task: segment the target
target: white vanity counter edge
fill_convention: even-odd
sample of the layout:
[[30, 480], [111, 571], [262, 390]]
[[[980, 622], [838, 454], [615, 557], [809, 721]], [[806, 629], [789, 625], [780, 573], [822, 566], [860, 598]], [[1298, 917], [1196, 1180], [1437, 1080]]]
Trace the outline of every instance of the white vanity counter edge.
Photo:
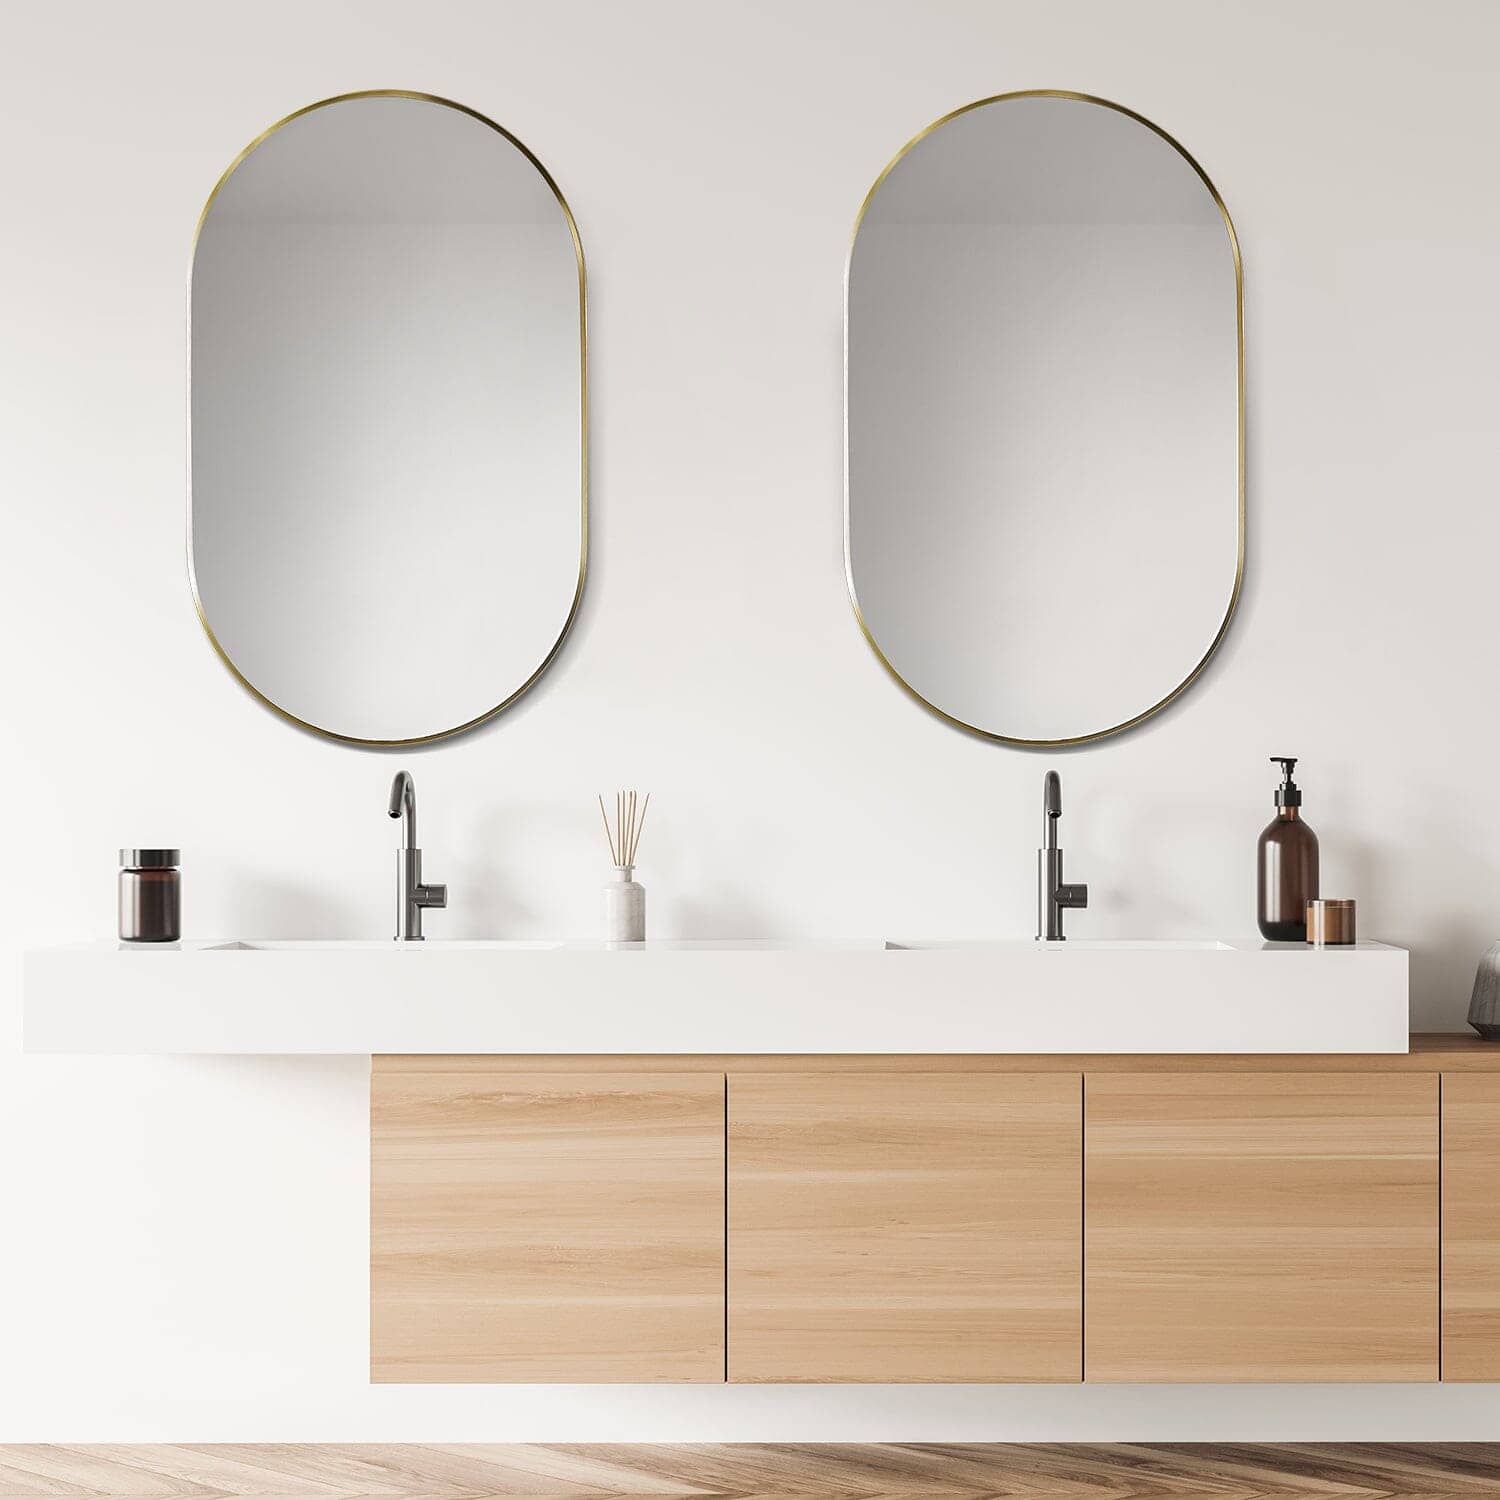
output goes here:
[[578, 1054], [869, 1053], [1396, 1053], [1408, 1049], [1408, 954], [1379, 942], [1324, 949], [1256, 940], [1236, 943], [984, 942], [656, 942], [620, 949], [584, 943], [190, 942], [159, 947], [98, 943], [31, 951], [24, 959], [24, 1049], [29, 1052], [108, 1054], [329, 1054], [426, 1053]]

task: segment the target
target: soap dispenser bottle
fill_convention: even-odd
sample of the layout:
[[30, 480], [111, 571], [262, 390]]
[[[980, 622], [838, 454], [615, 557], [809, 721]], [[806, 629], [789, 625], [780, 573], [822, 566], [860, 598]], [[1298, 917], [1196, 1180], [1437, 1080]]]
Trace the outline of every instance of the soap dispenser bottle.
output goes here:
[[1275, 941], [1306, 941], [1306, 903], [1319, 897], [1319, 849], [1316, 835], [1301, 817], [1301, 792], [1291, 779], [1297, 758], [1269, 757], [1283, 768], [1284, 781], [1275, 793], [1276, 817], [1260, 835], [1258, 846], [1258, 926], [1264, 938]]

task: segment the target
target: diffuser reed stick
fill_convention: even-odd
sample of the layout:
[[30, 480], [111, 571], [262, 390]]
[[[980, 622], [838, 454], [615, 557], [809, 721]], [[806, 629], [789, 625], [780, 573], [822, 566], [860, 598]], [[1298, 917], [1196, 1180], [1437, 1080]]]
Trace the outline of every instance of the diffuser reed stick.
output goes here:
[[613, 865], [618, 869], [628, 869], [634, 866], [640, 839], [650, 801], [649, 792], [642, 801], [636, 790], [620, 790], [615, 795], [615, 817], [612, 825], [601, 794], [597, 799]]

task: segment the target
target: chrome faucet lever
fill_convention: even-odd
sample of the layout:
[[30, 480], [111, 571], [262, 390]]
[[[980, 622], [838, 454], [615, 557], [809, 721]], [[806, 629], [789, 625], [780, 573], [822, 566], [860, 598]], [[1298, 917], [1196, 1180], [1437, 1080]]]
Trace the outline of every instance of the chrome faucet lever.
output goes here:
[[403, 820], [401, 844], [397, 851], [397, 875], [395, 939], [399, 941], [423, 941], [422, 914], [425, 908], [445, 908], [447, 903], [447, 887], [443, 884], [424, 884], [422, 878], [420, 849], [416, 843], [416, 801], [414, 783], [409, 773], [403, 770], [393, 779], [388, 805], [389, 817]]
[[1042, 846], [1038, 851], [1038, 917], [1037, 940], [1042, 941], [1063, 941], [1062, 912], [1067, 909], [1082, 909], [1088, 906], [1088, 888], [1086, 884], [1065, 884], [1062, 878], [1062, 852], [1058, 845], [1058, 826], [1062, 813], [1060, 777], [1056, 771], [1048, 771], [1044, 781], [1044, 826]]

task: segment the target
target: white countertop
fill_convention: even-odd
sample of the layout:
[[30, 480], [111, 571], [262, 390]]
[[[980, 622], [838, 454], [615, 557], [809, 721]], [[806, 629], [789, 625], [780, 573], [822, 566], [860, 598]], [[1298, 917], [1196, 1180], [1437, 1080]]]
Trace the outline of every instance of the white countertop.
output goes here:
[[339, 1054], [410, 1053], [601, 1054], [658, 1053], [1187, 1053], [1404, 1052], [1408, 1045], [1407, 953], [1373, 941], [1329, 949], [1255, 939], [1230, 941], [912, 940], [655, 942], [614, 947], [592, 942], [197, 940], [168, 945], [90, 943], [28, 952], [24, 962], [24, 1046], [29, 1052]]

